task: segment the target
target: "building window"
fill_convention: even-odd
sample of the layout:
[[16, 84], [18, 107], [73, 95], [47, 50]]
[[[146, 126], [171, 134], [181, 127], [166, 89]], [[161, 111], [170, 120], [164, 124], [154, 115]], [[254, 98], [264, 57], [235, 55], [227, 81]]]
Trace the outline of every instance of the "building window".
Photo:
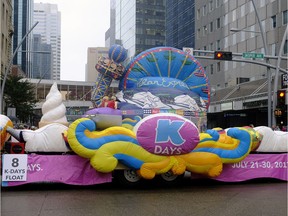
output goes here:
[[229, 68], [228, 61], [224, 61], [224, 71], [227, 71]]
[[215, 65], [211, 64], [210, 67], [210, 74], [213, 75], [214, 71], [214, 67], [213, 66]]
[[226, 26], [228, 23], [228, 14], [225, 14], [223, 17], [223, 26]]
[[254, 11], [253, 3], [250, 1], [248, 4], [248, 12], [251, 13]]
[[241, 6], [240, 9], [240, 17], [244, 17], [245, 15], [245, 7], [246, 5], [245, 4]]
[[276, 29], [276, 15], [275, 15], [271, 17], [271, 24], [273, 25], [271, 25], [273, 30], [275, 27]]
[[236, 38], [237, 40], [236, 35], [237, 34], [233, 34], [232, 37], [232, 45], [234, 46], [236, 43]]
[[221, 66], [220, 62], [217, 62], [217, 72], [220, 72], [221, 70]]
[[198, 9], [197, 12], [197, 18], [199, 21], [200, 17], [200, 9]]
[[284, 46], [284, 54], [287, 54], [288, 52], [288, 40], [286, 40]]
[[210, 22], [210, 32], [213, 32], [213, 22]]
[[211, 12], [213, 9], [213, 1], [209, 1], [209, 11]]
[[216, 50], [220, 50], [220, 40], [217, 40], [216, 43]]
[[200, 35], [201, 33], [200, 29], [197, 29], [197, 39], [200, 39]]
[[219, 29], [221, 26], [221, 22], [220, 18], [217, 18], [216, 24], [216, 28]]
[[233, 22], [236, 21], [236, 9], [232, 11], [232, 20]]
[[203, 26], [203, 36], [206, 36], [207, 34], [207, 26]]
[[207, 9], [205, 4], [203, 7], [203, 16], [206, 16], [207, 12]]
[[216, 0], [216, 7], [217, 9], [220, 5], [220, 0]]
[[272, 52], [272, 56], [276, 56], [276, 44], [275, 43], [271, 45]]
[[282, 14], [283, 18], [283, 25], [286, 25], [288, 22], [288, 11], [287, 10], [282, 12], [284, 13]]
[[210, 51], [213, 51], [214, 50], [213, 43], [210, 43], [209, 48]]

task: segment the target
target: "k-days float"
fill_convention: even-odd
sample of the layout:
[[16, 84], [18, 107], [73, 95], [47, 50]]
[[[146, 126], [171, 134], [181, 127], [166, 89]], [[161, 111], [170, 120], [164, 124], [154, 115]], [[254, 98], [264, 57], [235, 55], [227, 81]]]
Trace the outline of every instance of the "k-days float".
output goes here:
[[[222, 181], [232, 182], [243, 181], [256, 178], [273, 178], [287, 181], [287, 140], [288, 136], [287, 132], [273, 131], [269, 127], [262, 126], [253, 128], [249, 127], [237, 127], [225, 129], [217, 128], [207, 130], [207, 119], [206, 115], [210, 98], [209, 82], [205, 72], [199, 62], [192, 56], [172, 47], [157, 47], [138, 54], [125, 68], [121, 63], [126, 59], [127, 53], [123, 47], [114, 44], [109, 51], [109, 57], [99, 59], [95, 69], [100, 73], [96, 81], [92, 100], [95, 108], [88, 110], [83, 117], [69, 124], [65, 116], [66, 110], [55, 82], [51, 88], [42, 109], [43, 114], [37, 130], [21, 130], [13, 129], [13, 122], [6, 116], [0, 114], [1, 144], [3, 165], [2, 170], [2, 186], [14, 186], [28, 183], [45, 182], [57, 182], [78, 185], [90, 185], [111, 182], [113, 177], [120, 181], [131, 184], [137, 184], [143, 179], [151, 179], [158, 178], [165, 182], [175, 182], [187, 172], [191, 173], [191, 178], [210, 178]], [[109, 100], [107, 93], [108, 87], [113, 79], [119, 80], [119, 92]], [[23, 145], [22, 154], [9, 154], [10, 149], [16, 144], [7, 141], [10, 136], [19, 141], [18, 146]]]

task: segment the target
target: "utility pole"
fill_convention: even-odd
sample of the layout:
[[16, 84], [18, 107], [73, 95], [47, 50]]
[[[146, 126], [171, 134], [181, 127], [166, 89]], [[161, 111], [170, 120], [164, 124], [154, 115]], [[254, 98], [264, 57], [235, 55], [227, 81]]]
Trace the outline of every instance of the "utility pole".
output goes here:
[[[271, 122], [272, 118], [272, 96], [271, 92], [272, 90], [271, 85], [272, 79], [271, 75], [272, 75], [269, 67], [267, 67], [267, 82], [268, 88], [267, 92], [268, 94], [268, 111], [267, 109], [268, 115], [268, 127], [270, 127], [272, 126]], [[251, 0], [255, 11], [255, 14], [257, 18], [259, 24], [260, 30], [261, 35], [263, 43], [265, 55], [268, 55], [268, 49], [266, 37], [263, 28], [258, 12], [257, 8], [255, 4], [254, 0]], [[267, 65], [269, 62], [269, 61], [267, 58], [266, 61]]]
[[4, 90], [7, 77], [8, 74], [14, 58], [21, 46], [27, 37], [29, 35], [39, 22], [37, 21], [29, 30], [24, 36], [21, 41], [16, 48], [12, 56], [6, 69], [2, 83], [0, 82], [0, 114], [3, 114], [3, 104]]

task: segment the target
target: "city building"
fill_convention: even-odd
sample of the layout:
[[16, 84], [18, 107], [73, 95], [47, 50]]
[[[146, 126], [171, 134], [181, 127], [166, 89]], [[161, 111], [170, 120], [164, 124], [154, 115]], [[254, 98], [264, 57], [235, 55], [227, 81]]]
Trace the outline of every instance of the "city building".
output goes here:
[[110, 47], [115, 44], [122, 44], [118, 41], [119, 42], [116, 42], [115, 33], [115, 27], [116, 17], [115, 19], [116, 13], [116, 0], [110, 0], [110, 25], [109, 29], [105, 32], [105, 47]]
[[97, 62], [100, 57], [108, 57], [108, 52], [109, 48], [103, 47], [89, 47], [87, 50], [87, 60], [85, 77], [85, 81], [90, 82], [95, 82], [97, 78], [98, 74], [98, 73], [95, 67]]
[[[287, 1], [270, 0], [268, 1], [258, 1], [244, 0], [238, 1], [218, 0], [214, 1], [210, 0], [204, 0], [202, 1], [195, 1], [195, 9], [196, 13], [195, 24], [196, 38], [195, 45], [197, 50], [212, 50], [210, 51], [223, 50], [230, 51], [234, 53], [240, 53], [251, 52], [274, 56], [278, 56], [278, 54], [283, 35], [287, 25], [288, 16], [287, 11]], [[256, 80], [267, 77], [267, 68], [262, 66], [242, 62], [222, 61], [214, 61], [200, 60], [208, 73], [211, 83], [211, 88], [216, 89], [220, 89], [239, 84], [244, 82]], [[258, 13], [264, 33], [263, 36], [265, 38], [267, 46], [267, 53], [265, 53], [265, 44], [263, 42], [260, 25], [257, 18]], [[282, 61], [280, 67], [287, 68], [287, 61]], [[275, 61], [270, 60], [270, 63], [276, 65]], [[284, 51], [287, 56], [287, 47]], [[253, 5], [255, 1], [256, 11]]]
[[[12, 0], [13, 14], [13, 23], [14, 27], [13, 42], [13, 52], [14, 52], [26, 34], [30, 29], [33, 25], [33, 0]], [[32, 34], [29, 34], [24, 40], [19, 48], [18, 52], [13, 59], [13, 65], [18, 65], [24, 72], [27, 77], [31, 77], [32, 71]]]
[[[56, 4], [42, 3], [34, 3], [34, 22], [40, 22], [33, 31], [33, 34], [37, 34], [41, 35], [41, 43], [46, 44], [46, 46], [51, 45], [51, 53], [37, 50], [33, 50], [33, 55], [49, 55], [51, 59], [51, 69], [50, 79], [55, 80], [60, 80], [61, 58], [61, 14], [58, 10], [58, 6]], [[46, 72], [48, 68], [41, 68], [42, 71]], [[31, 77], [36, 78], [34, 75]]]
[[195, 4], [194, 0], [186, 1], [188, 0], [170, 0], [166, 2], [166, 46], [169, 46], [181, 49], [184, 47], [195, 48]]
[[[270, 125], [275, 122], [274, 109], [273, 96], [277, 93], [273, 91], [275, 85], [277, 90], [282, 87], [275, 81], [279, 80], [284, 81], [281, 76], [275, 77], [275, 73], [276, 69], [269, 69], [265, 66], [253, 64], [258, 62], [267, 63], [276, 66], [276, 61], [278, 56], [286, 56], [280, 61], [280, 66], [284, 71], [287, 67], [287, 39], [285, 44], [283, 53], [279, 53], [287, 23], [288, 18], [287, 9], [287, 1], [280, 1], [274, 0], [264, 1], [244, 0], [238, 1], [218, 0], [214, 1], [210, 0], [205, 0], [201, 1], [195, 1], [195, 9], [196, 13], [195, 24], [196, 37], [195, 46], [196, 50], [217, 51], [230, 51], [244, 61], [226, 61], [199, 59], [204, 68], [207, 72], [210, 82], [211, 88], [211, 101], [208, 116], [208, 122], [212, 123], [215, 119], [220, 126], [225, 127], [242, 123], [254, 120], [254, 125]], [[244, 56], [251, 53], [260, 55], [259, 59]], [[204, 54], [208, 56], [213, 56], [213, 52]], [[265, 60], [263, 56], [269, 56], [270, 60]], [[244, 116], [243, 113], [247, 116], [241, 120], [240, 115]], [[248, 59], [249, 63], [243, 62]], [[282, 125], [288, 123], [283, 121]], [[251, 90], [242, 90], [247, 88]]]
[[[38, 79], [50, 79], [51, 77], [51, 57], [50, 53], [52, 53], [51, 45], [46, 43], [44, 43], [42, 42], [42, 38], [40, 34], [33, 34], [33, 50], [37, 50], [37, 52], [32, 54], [33, 58], [33, 76], [31, 77]], [[39, 53], [39, 52], [43, 52], [44, 53]]]
[[[209, 108], [207, 116], [208, 122], [208, 128], [212, 128], [217, 127], [227, 128], [237, 126], [247, 126], [251, 124], [258, 126], [267, 125], [267, 108], [268, 104], [267, 95], [268, 88], [267, 83], [267, 78], [263, 78], [257, 80], [241, 83], [239, 85], [231, 86], [211, 92], [211, 99]], [[287, 118], [283, 122], [279, 122], [279, 125], [287, 125]], [[277, 88], [281, 88], [282, 84], [279, 81]]]
[[1, 0], [0, 9], [1, 13], [0, 30], [0, 42], [1, 40], [0, 47], [0, 58], [1, 64], [0, 71], [0, 75], [4, 75], [6, 71], [9, 66], [9, 63], [11, 59], [12, 55], [12, 48], [11, 50], [12, 42], [12, 36], [14, 32], [14, 30], [12, 22], [12, 1], [10, 0]]
[[66, 115], [68, 122], [72, 122], [78, 118], [82, 117], [87, 110], [92, 107], [91, 97], [92, 89], [93, 91], [94, 82], [67, 81], [57, 80], [58, 81], [53, 80], [39, 79], [28, 79], [35, 86], [35, 90], [36, 98], [38, 101], [35, 108], [35, 114], [32, 120], [33, 125], [37, 125], [40, 120], [42, 116], [42, 107], [50, 90], [55, 81], [58, 89], [62, 95], [63, 104], [66, 106]]
[[123, 0], [119, 1], [116, 1], [115, 10], [115, 40], [119, 40], [120, 45], [124, 46], [124, 48], [128, 50], [128, 55], [127, 62], [136, 55], [143, 51], [153, 47], [161, 46], [165, 45], [165, 13], [166, 9], [165, 7], [166, 1], [162, 0]]

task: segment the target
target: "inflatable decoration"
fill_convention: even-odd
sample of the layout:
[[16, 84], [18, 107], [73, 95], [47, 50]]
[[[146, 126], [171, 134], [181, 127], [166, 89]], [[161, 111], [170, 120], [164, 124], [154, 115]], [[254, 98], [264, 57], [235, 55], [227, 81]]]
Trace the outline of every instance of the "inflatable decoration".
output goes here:
[[96, 81], [92, 95], [92, 100], [94, 104], [94, 106], [99, 107], [100, 104], [103, 97], [106, 96], [106, 93], [113, 79], [118, 80], [122, 77], [124, 70], [124, 66], [120, 63], [125, 60], [127, 56], [127, 50], [122, 47], [123, 46], [117, 45], [113, 45], [109, 50], [109, 58], [105, 57], [100, 57], [95, 67], [99, 74]]
[[133, 130], [133, 129], [137, 123], [141, 120], [141, 117], [139, 116], [134, 116], [133, 119], [129, 118], [124, 118], [122, 121], [122, 127], [124, 127], [128, 129]]
[[262, 134], [262, 138], [261, 143], [258, 148], [257, 148], [253, 151], [262, 152], [288, 152], [288, 132], [280, 131], [273, 131], [270, 127], [264, 126], [257, 126], [259, 127], [254, 127], [253, 129], [260, 134]]
[[[246, 130], [248, 129], [244, 127], [242, 128], [231, 128], [227, 130], [227, 133], [220, 133], [216, 130], [207, 130], [206, 133], [200, 133], [200, 142], [192, 152], [209, 152], [218, 155], [222, 159], [223, 163], [235, 163], [240, 161], [244, 159], [250, 152], [253, 144], [256, 140], [256, 136], [252, 136], [251, 131]], [[256, 133], [254, 130], [254, 134]], [[260, 140], [257, 141], [260, 142]]]
[[64, 137], [63, 139], [63, 134], [67, 131], [68, 127], [62, 124], [58, 123], [50, 123], [36, 130], [17, 130], [10, 127], [7, 128], [7, 132], [8, 132], [15, 138], [20, 142], [25, 143], [25, 152], [61, 152], [59, 153], [68, 152], [72, 150], [67, 146]]
[[192, 111], [203, 112], [207, 110], [209, 105], [210, 97], [208, 78], [203, 68], [197, 60], [192, 56], [187, 54], [181, 50], [170, 47], [156, 47], [143, 52], [136, 56], [125, 69], [125, 74], [121, 80], [119, 86], [120, 91], [117, 95], [117, 98], [122, 102], [127, 102], [143, 108], [177, 109], [189, 110]]
[[[193, 123], [178, 115], [164, 114], [155, 114], [138, 122], [134, 129], [135, 133], [127, 128], [114, 126], [101, 131], [97, 131], [97, 123], [87, 118], [79, 119], [72, 123], [68, 129], [67, 138], [70, 146], [74, 152], [83, 157], [90, 159], [90, 163], [96, 170], [104, 173], [113, 171], [119, 162], [132, 169], [136, 169], [143, 178], [151, 179], [157, 174], [165, 173], [170, 170], [176, 175], [184, 174], [185, 170], [214, 177], [218, 176], [222, 172], [223, 163], [230, 163], [239, 161], [245, 158], [250, 151], [252, 144], [252, 137], [248, 131], [243, 128], [232, 128], [228, 130], [227, 134], [220, 134], [214, 130], [199, 134], [198, 130]], [[156, 154], [161, 147], [162, 155]], [[150, 143], [150, 141], [154, 143], [154, 147]], [[200, 140], [197, 146], [198, 138]]]
[[136, 135], [137, 139], [141, 146], [149, 152], [154, 154], [165, 155], [176, 155], [188, 153], [192, 151], [199, 142], [199, 133], [197, 128], [193, 122], [178, 115], [166, 113], [167, 114], [159, 114], [151, 115], [143, 119], [134, 127], [134, 131]]
[[68, 122], [66, 116], [66, 108], [62, 100], [62, 96], [57, 87], [57, 83], [55, 81], [50, 89], [50, 90], [46, 97], [46, 101], [43, 103], [42, 110], [43, 115], [39, 123], [39, 129], [35, 130], [23, 130], [15, 129], [11, 126], [7, 126], [7, 132], [9, 133], [20, 142], [25, 143], [25, 152], [58, 152], [62, 153], [71, 151], [67, 145], [64, 138], [63, 139], [63, 134], [67, 131], [68, 127]]
[[46, 99], [42, 106], [42, 113], [43, 115], [39, 123], [39, 128], [51, 123], [59, 123], [68, 126], [68, 122], [66, 116], [66, 107], [63, 102], [62, 95], [58, 89], [56, 84], [58, 83], [54, 82], [50, 89], [49, 93], [47, 94]]
[[[106, 175], [111, 179], [111, 174], [107, 174], [122, 166], [116, 167], [121, 163], [125, 169], [136, 171], [139, 176], [148, 179], [153, 179], [156, 175], [165, 174], [182, 175], [186, 171], [214, 178], [231, 171], [231, 176], [241, 169], [232, 169], [231, 163], [235, 165], [243, 160], [253, 160], [248, 155], [252, 152], [286, 152], [281, 155], [287, 158], [287, 132], [273, 131], [267, 127], [236, 127], [224, 129], [218, 127], [207, 131], [207, 112], [210, 100], [210, 94], [208, 78], [203, 68], [195, 58], [178, 49], [170, 47], [156, 47], [143, 52], [138, 55], [125, 67], [121, 64], [127, 58], [127, 50], [118, 45], [113, 45], [109, 50], [108, 57], [101, 57], [95, 66], [99, 74], [97, 78], [92, 97], [92, 101], [96, 107], [87, 111], [82, 117], [72, 122], [69, 126], [65, 115], [66, 110], [56, 83], [53, 84], [42, 108], [43, 116], [39, 124], [40, 128], [34, 131], [13, 129], [13, 124], [8, 117], [0, 115], [1, 150], [10, 135], [25, 145], [25, 153], [37, 153], [28, 155], [28, 160], [31, 155], [37, 155], [37, 160], [44, 160], [42, 168], [47, 161], [46, 152], [57, 152], [51, 159], [64, 157], [58, 153], [73, 152], [73, 155], [67, 154], [67, 160], [77, 162], [82, 158], [82, 163], [89, 169], [94, 168], [99, 178]], [[112, 79], [120, 80], [118, 93], [109, 99], [107, 90], [111, 83]], [[279, 169], [274, 169], [282, 175], [286, 174], [286, 162], [281, 159]], [[50, 172], [62, 179], [71, 177], [58, 175], [65, 173], [54, 167]], [[81, 170], [81, 165], [76, 174], [89, 178], [85, 169]], [[248, 169], [242, 168], [245, 176]], [[46, 157], [42, 156], [40, 152], [44, 152]], [[269, 154], [258, 154], [263, 157]], [[42, 175], [50, 181], [46, 174]], [[259, 167], [258, 173], [263, 168]], [[49, 163], [46, 167], [51, 167]]]
[[108, 53], [109, 58], [113, 60], [114, 62], [119, 63], [124, 62], [127, 57], [127, 50], [122, 46], [115, 44], [116, 45], [112, 45], [109, 50]]
[[118, 127], [116, 126], [108, 128], [102, 131], [97, 131], [97, 125], [92, 120], [85, 118], [77, 120], [71, 124], [68, 130], [67, 137], [69, 144], [74, 152], [83, 157], [90, 159], [90, 164], [98, 171], [106, 173], [114, 170], [119, 162], [131, 168], [138, 170], [144, 178], [150, 179], [154, 177], [156, 173], [164, 173], [171, 169], [174, 164], [173, 159], [165, 156], [154, 155], [148, 152], [139, 145], [137, 141], [134, 132], [123, 127]]
[[5, 142], [9, 139], [10, 135], [11, 134], [7, 133], [7, 127], [12, 127], [13, 129], [13, 123], [7, 116], [0, 114], [0, 139], [1, 149], [2, 151]]
[[85, 113], [83, 117], [86, 117], [92, 119], [97, 125], [97, 130], [102, 130], [112, 126], [121, 126], [122, 124], [122, 115], [120, 110], [114, 109], [107, 107], [100, 107], [98, 108], [94, 108], [87, 111]]

